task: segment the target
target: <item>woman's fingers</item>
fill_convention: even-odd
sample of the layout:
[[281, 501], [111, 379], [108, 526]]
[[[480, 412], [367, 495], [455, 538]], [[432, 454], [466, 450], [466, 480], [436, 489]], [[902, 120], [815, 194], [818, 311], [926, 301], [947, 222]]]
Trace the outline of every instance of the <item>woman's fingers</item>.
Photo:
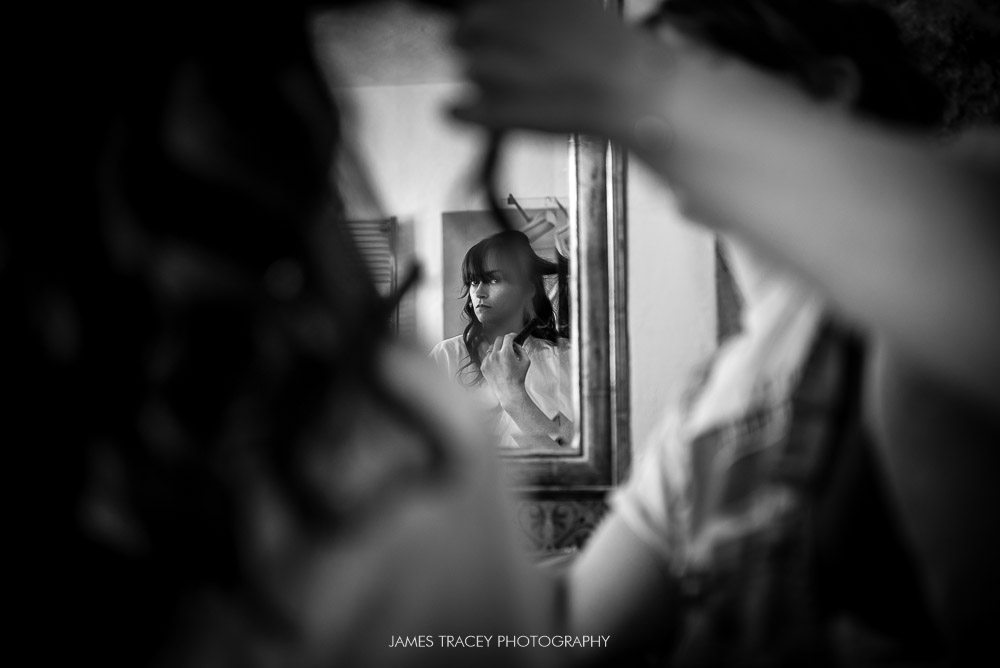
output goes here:
[[466, 60], [463, 69], [465, 77], [476, 85], [479, 94], [500, 97], [514, 94], [521, 95], [538, 95], [554, 89], [558, 84], [556, 80], [560, 75], [558, 71], [551, 71], [547, 64], [532, 61], [519, 52], [499, 51], [490, 49]]
[[463, 101], [453, 106], [448, 112], [456, 119], [494, 129], [504, 129], [514, 127], [553, 133], [580, 131], [596, 131], [596, 124], [577, 104], [562, 100], [555, 100], [541, 96], [515, 97], [480, 96], [474, 99]]
[[515, 352], [513, 348], [517, 333], [512, 333], [505, 334], [502, 341], [502, 348], [504, 352], [511, 353]]
[[453, 42], [462, 49], [470, 49], [489, 44], [500, 44], [523, 48], [546, 45], [546, 40], [557, 39], [582, 18], [584, 13], [601, 14], [598, 1], [584, 2], [580, 0], [478, 0], [464, 4], [452, 36]]
[[496, 338], [493, 345], [489, 348], [487, 354], [484, 358], [485, 363], [489, 357], [490, 362], [497, 360], [503, 360], [512, 358], [518, 360], [522, 359], [522, 347], [516, 343], [517, 333], [512, 332], [500, 337]]
[[578, 0], [498, 0], [478, 3], [464, 13], [455, 35], [455, 43], [463, 51], [465, 72], [475, 91], [472, 97], [458, 103], [450, 112], [457, 119], [497, 129], [516, 127], [553, 133], [586, 132], [615, 138], [626, 128], [631, 129], [635, 108], [644, 108], [649, 83], [664, 74], [659, 59], [648, 56], [650, 37], [622, 24], [613, 13], [601, 11], [595, 3]]
[[533, 19], [530, 28], [516, 14], [517, 3], [506, 0], [495, 0], [490, 2], [477, 2], [462, 12], [451, 36], [452, 43], [467, 53], [475, 53], [486, 48], [500, 48], [506, 50], [536, 53], [543, 44], [546, 27], [541, 25], [537, 17]]

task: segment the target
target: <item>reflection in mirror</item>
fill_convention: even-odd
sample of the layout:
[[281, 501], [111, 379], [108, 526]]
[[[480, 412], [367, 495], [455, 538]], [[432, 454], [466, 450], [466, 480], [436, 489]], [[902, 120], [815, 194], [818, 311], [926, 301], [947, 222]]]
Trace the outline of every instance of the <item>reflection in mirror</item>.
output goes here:
[[[506, 138], [496, 181], [510, 229], [504, 232], [493, 217], [478, 181], [484, 134], [449, 120], [445, 109], [466, 92], [448, 44], [444, 17], [405, 5], [380, 3], [372, 7], [335, 10], [316, 17], [316, 43], [321, 62], [328, 65], [331, 85], [345, 114], [342, 130], [345, 148], [337, 160], [347, 216], [368, 270], [384, 294], [393, 294], [415, 260], [421, 265], [421, 280], [403, 296], [392, 316], [398, 334], [425, 348], [437, 367], [470, 394], [484, 428], [492, 431], [503, 454], [578, 453], [572, 329], [570, 319], [569, 140], [517, 132]], [[363, 183], [351, 175], [368, 174]]]
[[[530, 214], [519, 208], [523, 218], [520, 228], [494, 233], [495, 224], [479, 212], [445, 213], [443, 223], [444, 250], [443, 275], [445, 279], [444, 320], [455, 333], [434, 346], [430, 355], [446, 375], [468, 390], [481, 410], [484, 423], [496, 433], [501, 448], [552, 448], [572, 443], [573, 411], [570, 371], [572, 366], [567, 318], [559, 319], [560, 306], [565, 300], [568, 252], [556, 250], [556, 239], [567, 236], [568, 221], [548, 210]], [[448, 286], [461, 286], [457, 300], [448, 296]]]

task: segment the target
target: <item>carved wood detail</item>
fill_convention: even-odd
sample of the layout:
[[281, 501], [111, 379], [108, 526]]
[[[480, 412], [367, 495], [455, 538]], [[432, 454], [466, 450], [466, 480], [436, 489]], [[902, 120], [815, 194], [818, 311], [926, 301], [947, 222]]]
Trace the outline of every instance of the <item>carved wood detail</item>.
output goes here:
[[585, 499], [548, 499], [526, 498], [518, 501], [514, 506], [515, 520], [525, 547], [530, 553], [547, 554], [579, 549], [583, 546], [607, 511], [607, 505], [604, 500], [591, 498]]

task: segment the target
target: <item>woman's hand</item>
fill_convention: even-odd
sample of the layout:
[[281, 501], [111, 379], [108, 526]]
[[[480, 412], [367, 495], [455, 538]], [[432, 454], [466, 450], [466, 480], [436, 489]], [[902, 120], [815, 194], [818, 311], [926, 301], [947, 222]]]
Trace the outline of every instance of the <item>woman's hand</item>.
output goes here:
[[514, 422], [520, 431], [514, 435], [519, 447], [531, 447], [536, 444], [546, 448], [564, 444], [567, 437], [562, 437], [564, 422], [569, 433], [568, 438], [572, 437], [572, 423], [558, 416], [554, 419], [549, 419], [528, 394], [524, 384], [530, 361], [520, 346], [515, 343], [516, 334], [512, 333], [497, 338], [480, 365], [480, 369], [499, 401], [502, 409]]
[[597, 3], [577, 0], [477, 0], [461, 13], [453, 40], [464, 55], [467, 78], [475, 85], [478, 95], [457, 105], [452, 112], [461, 119], [495, 128], [517, 127], [550, 132], [588, 132], [619, 140], [631, 133], [637, 119], [656, 112], [657, 87], [650, 84], [663, 80], [671, 67], [672, 58], [668, 49], [648, 35], [623, 24], [613, 12], [604, 11]]
[[515, 394], [523, 393], [526, 374], [530, 365], [530, 361], [520, 346], [515, 343], [516, 333], [510, 333], [502, 337], [497, 337], [494, 343], [482, 360], [480, 367], [483, 376], [493, 389], [501, 403]]

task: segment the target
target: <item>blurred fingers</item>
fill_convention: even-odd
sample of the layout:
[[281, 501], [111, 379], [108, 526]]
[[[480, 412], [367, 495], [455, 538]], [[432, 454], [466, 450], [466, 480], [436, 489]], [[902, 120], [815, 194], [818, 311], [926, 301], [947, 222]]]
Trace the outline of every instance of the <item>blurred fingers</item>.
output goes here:
[[593, 123], [581, 118], [580, 109], [563, 101], [537, 97], [511, 96], [500, 99], [494, 95], [479, 96], [456, 103], [448, 110], [450, 115], [457, 120], [494, 129], [502, 129], [514, 127], [553, 133], [584, 131], [590, 130]]

